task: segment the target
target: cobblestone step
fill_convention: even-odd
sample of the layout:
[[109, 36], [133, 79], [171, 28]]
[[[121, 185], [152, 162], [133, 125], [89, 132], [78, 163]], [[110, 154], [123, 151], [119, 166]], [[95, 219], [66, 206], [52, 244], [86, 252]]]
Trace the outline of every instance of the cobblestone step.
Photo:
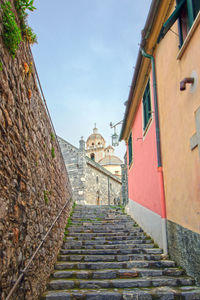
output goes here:
[[113, 228], [115, 227], [111, 228], [113, 229], [107, 228], [108, 229], [100, 227], [99, 229], [92, 229], [92, 227], [88, 229], [89, 228], [83, 228], [79, 227], [77, 228], [70, 228], [69, 227], [68, 232], [73, 235], [74, 234], [92, 233], [99, 234], [109, 233], [113, 234], [115, 233], [119, 233], [124, 234], [122, 233], [130, 234], [136, 232], [142, 232], [141, 228], [137, 227], [127, 228]]
[[137, 260], [155, 260], [157, 261], [162, 259], [161, 255], [138, 254], [120, 255], [108, 255], [110, 254], [102, 255], [79, 255], [75, 254], [77, 255], [59, 255], [58, 258], [61, 261], [73, 261], [94, 262], [99, 262], [104, 261], [113, 262], [111, 261], [119, 262]]
[[103, 236], [110, 237], [119, 235], [130, 236], [128, 235], [132, 236], [137, 235], [139, 233], [143, 233], [143, 231], [138, 227], [137, 227], [133, 230], [115, 230], [108, 232], [110, 231], [96, 232], [91, 232], [91, 229], [88, 233], [87, 231], [81, 232], [75, 232], [70, 230], [70, 227], [68, 231], [69, 232], [71, 237], [80, 237], [80, 238], [85, 236], [92, 237], [97, 237], [95, 236], [101, 237], [105, 237]]
[[86, 279], [78, 280], [63, 279], [51, 280], [48, 284], [48, 288], [54, 290], [78, 288], [82, 289], [105, 288], [127, 288], [146, 287], [150, 287], [167, 286], [174, 287], [183, 285], [185, 286], [189, 286], [194, 284], [194, 280], [188, 277], [166, 277], [162, 276], [161, 278], [149, 277], [145, 278], [125, 279], [103, 280], [105, 279], [99, 280], [84, 280]]
[[194, 280], [186, 275], [182, 269], [176, 267], [175, 262], [163, 255], [161, 250], [154, 245], [152, 239], [147, 236], [135, 222], [118, 208], [105, 206], [101, 207], [93, 206], [77, 206], [72, 217], [72, 221], [67, 229], [68, 234], [65, 238], [62, 247], [58, 256], [58, 260], [48, 284], [48, 291], [43, 295], [43, 299], [50, 300], [74, 300], [78, 299], [87, 300], [112, 300], [116, 299], [135, 300], [152, 300], [156, 299], [165, 300], [200, 300], [200, 288], [194, 286]]
[[120, 235], [115, 234], [111, 235], [110, 234], [106, 234], [99, 236], [95, 234], [88, 234], [74, 235], [68, 236], [67, 235], [66, 240], [90, 240], [92, 239], [96, 241], [97, 242], [98, 240], [107, 241], [117, 241], [132, 240], [138, 237], [138, 239], [143, 238], [145, 238], [145, 236], [144, 234], [139, 232], [138, 234], [137, 232], [129, 235], [127, 235], [125, 234], [120, 236]]
[[184, 271], [178, 268], [153, 269], [135, 268], [133, 269], [128, 269], [130, 270], [124, 269], [117, 270], [111, 269], [106, 269], [101, 271], [97, 270], [98, 271], [90, 271], [86, 270], [82, 271], [74, 271], [76, 270], [71, 271], [67, 270], [61, 271], [55, 271], [52, 275], [53, 278], [64, 278], [85, 279], [105, 279], [126, 278], [147, 277], [152, 276], [150, 277], [171, 276], [180, 276], [184, 274]]
[[97, 289], [99, 290], [93, 289], [85, 289], [58, 291], [50, 291], [44, 294], [43, 299], [50, 300], [72, 300], [76, 299], [93, 300], [149, 300], [199, 300], [200, 288], [192, 286], [188, 286], [186, 287], [181, 287], [177, 288], [165, 287], [147, 288], [143, 288], [137, 289], [139, 288], [125, 289], [124, 290], [118, 289]]
[[142, 260], [141, 261], [137, 260], [139, 261], [123, 262], [84, 262], [68, 262], [58, 261], [55, 265], [55, 269], [57, 270], [76, 269], [80, 269], [82, 270], [87, 269], [91, 270], [114, 269], [120, 269], [141, 268], [168, 268], [175, 267], [175, 263], [173, 261], [167, 260], [158, 260], [160, 261], [152, 260], [154, 261]]
[[162, 250], [158, 248], [145, 248], [139, 247], [141, 248], [121, 249], [79, 249], [74, 249], [76, 250], [70, 249], [61, 249], [60, 254], [63, 255], [77, 254], [78, 255], [116, 255], [135, 254], [141, 253], [156, 254], [161, 254], [162, 252]]
[[153, 248], [154, 246], [151, 242], [150, 240], [133, 240], [128, 243], [125, 243], [124, 241], [121, 242], [117, 241], [117, 244], [115, 240], [112, 244], [111, 242], [107, 243], [104, 241], [98, 242], [98, 244], [96, 243], [92, 243], [95, 241], [90, 242], [89, 240], [87, 243], [80, 241], [76, 241], [72, 240], [74, 241], [68, 241], [68, 242], [63, 244], [63, 249], [107, 249], [132, 249], [141, 247], [142, 248]]

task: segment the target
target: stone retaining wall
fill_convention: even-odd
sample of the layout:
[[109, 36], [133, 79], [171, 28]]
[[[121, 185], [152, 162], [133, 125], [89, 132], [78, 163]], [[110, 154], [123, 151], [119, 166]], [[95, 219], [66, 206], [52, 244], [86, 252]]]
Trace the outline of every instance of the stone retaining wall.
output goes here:
[[[66, 201], [71, 199], [71, 188], [61, 154], [39, 93], [34, 72], [26, 73], [24, 67], [24, 62], [30, 66], [32, 59], [26, 44], [22, 42], [14, 60], [10, 55], [4, 44], [0, 35], [0, 58], [2, 65], [2, 71], [0, 71], [0, 193], [0, 299], [4, 299], [25, 266]], [[28, 273], [11, 299], [38, 299], [46, 285], [46, 281], [52, 269], [62, 242], [64, 229], [71, 204], [69, 204], [59, 220], [39, 253], [35, 258]], [[2, 17], [0, 11], [0, 31], [2, 34]]]

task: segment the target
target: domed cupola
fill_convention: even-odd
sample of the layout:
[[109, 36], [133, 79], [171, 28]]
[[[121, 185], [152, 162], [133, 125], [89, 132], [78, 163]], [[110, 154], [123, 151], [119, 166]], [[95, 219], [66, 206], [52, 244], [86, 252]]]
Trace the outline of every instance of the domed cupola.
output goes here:
[[97, 162], [104, 157], [104, 150], [106, 142], [105, 141], [103, 137], [99, 132], [98, 134], [98, 130], [95, 123], [95, 126], [93, 130], [93, 132], [88, 138], [86, 142], [86, 152], [88, 156], [92, 159]]

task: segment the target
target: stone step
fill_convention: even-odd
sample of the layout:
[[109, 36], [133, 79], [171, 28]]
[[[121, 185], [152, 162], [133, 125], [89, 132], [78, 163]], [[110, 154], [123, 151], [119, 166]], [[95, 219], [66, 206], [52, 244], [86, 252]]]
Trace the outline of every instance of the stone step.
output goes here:
[[86, 228], [79, 227], [77, 228], [73, 228], [69, 227], [68, 230], [69, 233], [73, 235], [75, 233], [79, 234], [86, 233], [105, 234], [103, 233], [107, 234], [109, 233], [113, 234], [117, 233], [121, 235], [121, 234], [125, 233], [126, 234], [130, 234], [134, 232], [142, 232], [142, 231], [139, 227], [125, 228], [105, 228], [107, 227], [102, 228], [102, 227], [98, 229]]
[[95, 230], [97, 231], [91, 229], [85, 230], [84, 230], [80, 228], [79, 231], [75, 230], [72, 230], [69, 226], [68, 231], [70, 234], [70, 236], [81, 236], [89, 234], [89, 235], [91, 234], [94, 236], [107, 236], [124, 235], [131, 235], [139, 232], [143, 232], [143, 230], [139, 227], [134, 227], [131, 229], [125, 229], [121, 230], [117, 229], [109, 230], [111, 229], [103, 229]]
[[137, 232], [129, 235], [127, 235], [126, 234], [119, 236], [121, 235], [113, 234], [106, 234], [99, 236], [100, 235], [89, 233], [91, 234], [75, 234], [68, 236], [66, 236], [66, 240], [90, 240], [92, 239], [96, 241], [97, 242], [98, 240], [107, 241], [117, 241], [128, 240], [132, 240], [138, 237], [138, 239], [143, 238], [145, 238], [145, 235], [142, 233], [138, 232], [137, 234]]
[[119, 208], [92, 206], [77, 206], [72, 217], [72, 221], [67, 229], [68, 233], [65, 237], [54, 271], [48, 285], [49, 291], [43, 295], [43, 299], [53, 300], [55, 299], [62, 300], [66, 299], [71, 300], [79, 299], [86, 300], [112, 300], [116, 299], [151, 300], [155, 299], [166, 300], [200, 300], [200, 288], [194, 287], [194, 280], [186, 275], [182, 269], [176, 268], [174, 261], [166, 260], [166, 256], [162, 254], [162, 250], [153, 246], [153, 242], [130, 217], [126, 216]]
[[53, 278], [60, 278], [87, 279], [105, 279], [126, 278], [147, 277], [174, 276], [180, 276], [184, 274], [184, 270], [176, 268], [153, 269], [151, 269], [135, 268], [133, 269], [119, 269], [121, 270], [113, 269], [107, 269], [100, 271], [93, 271], [89, 270], [79, 271], [70, 270], [60, 271], [55, 271], [52, 275]]
[[108, 232], [80, 232], [70, 232], [70, 227], [68, 230], [68, 235], [71, 237], [85, 238], [86, 237], [91, 238], [96, 237], [100, 238], [101, 237], [106, 237], [106, 238], [118, 236], [132, 236], [143, 235], [143, 231], [140, 229], [138, 229], [130, 231], [126, 230], [122, 231]]
[[71, 220], [72, 227], [73, 226], [78, 226], [76, 227], [83, 226], [96, 226], [101, 227], [101, 225], [104, 226], [108, 225], [109, 226], [127, 226], [131, 225], [129, 226], [134, 226], [135, 222], [131, 221], [127, 222], [128, 221], [120, 221], [118, 220], [117, 222], [111, 221], [81, 221], [80, 220], [74, 221]]
[[124, 289], [126, 290], [116, 289], [91, 289], [56, 291], [49, 291], [45, 293], [42, 299], [45, 300], [75, 300], [79, 299], [90, 300], [145, 300], [151, 300], [155, 299], [160, 300], [200, 300], [200, 288], [192, 286], [187, 286], [185, 287], [174, 288], [168, 287], [142, 288], [138, 289], [139, 288]]
[[81, 255], [117, 255], [136, 254], [157, 254], [161, 254], [162, 252], [162, 250], [158, 248], [138, 248], [128, 249], [124, 248], [126, 249], [61, 249], [60, 254], [63, 255], [69, 255], [71, 254], [76, 255], [74, 254]]
[[122, 279], [105, 280], [105, 279], [99, 280], [101, 279], [91, 280], [81, 280], [59, 279], [55, 279], [57, 280], [52, 279], [48, 284], [48, 288], [53, 290], [70, 289], [74, 289], [81, 288], [79, 289], [106, 288], [127, 288], [146, 287], [150, 287], [167, 286], [174, 287], [183, 285], [185, 286], [189, 286], [194, 284], [194, 280], [189, 277], [184, 276], [180, 277], [168, 277], [162, 276], [161, 278], [153, 277], [142, 278]]
[[73, 261], [88, 262], [113, 262], [111, 261], [119, 262], [137, 260], [155, 260], [157, 261], [162, 259], [161, 255], [157, 254], [151, 254], [153, 255], [145, 254], [139, 254], [119, 255], [79, 255], [75, 254], [77, 255], [59, 255], [58, 258], [59, 261], [68, 261], [75, 262]]
[[127, 243], [119, 241], [114, 241], [113, 243], [109, 242], [102, 241], [98, 241], [98, 243], [93, 241], [77, 241], [71, 240], [73, 241], [68, 240], [70, 241], [64, 243], [63, 245], [63, 249], [108, 249], [125, 249], [141, 248], [153, 248], [154, 246], [151, 242], [151, 240], [133, 240]]
[[79, 269], [82, 270], [88, 269], [91, 270], [113, 269], [121, 269], [142, 268], [172, 268], [176, 267], [174, 261], [166, 260], [157, 260], [159, 261], [153, 260], [135, 260], [137, 261], [121, 262], [68, 262], [58, 261], [55, 265], [55, 270]]

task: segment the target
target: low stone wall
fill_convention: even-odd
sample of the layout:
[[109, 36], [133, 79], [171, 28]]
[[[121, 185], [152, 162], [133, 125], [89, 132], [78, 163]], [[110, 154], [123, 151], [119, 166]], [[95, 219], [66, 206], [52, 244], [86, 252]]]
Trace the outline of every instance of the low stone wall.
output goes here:
[[[0, 299], [4, 299], [39, 244], [63, 206], [71, 197], [71, 188], [61, 154], [39, 93], [34, 72], [25, 73], [24, 64], [31, 65], [32, 59], [26, 44], [22, 42], [14, 60], [3, 45], [2, 37], [0, 35], [0, 57], [2, 65], [2, 71], [0, 71], [0, 192]], [[55, 262], [57, 254], [62, 242], [64, 229], [71, 204], [69, 204], [58, 221], [35, 259], [23, 281], [15, 292], [12, 299], [38, 299], [45, 288], [47, 279]], [[2, 16], [0, 16], [0, 32], [2, 32]]]
[[177, 262], [177, 264], [181, 266], [186, 270], [187, 274], [195, 278], [197, 284], [200, 285], [200, 235], [177, 224], [173, 222], [168, 220], [167, 223], [168, 240], [169, 252], [171, 258]]
[[79, 151], [81, 150], [70, 144], [70, 143], [59, 137], [58, 138], [58, 139], [62, 152], [69, 177], [72, 186], [73, 196], [73, 200], [78, 203], [85, 200], [84, 196], [85, 186], [85, 165], [86, 167], [85, 158], [85, 152]]
[[113, 175], [108, 171], [104, 168], [87, 157], [86, 158], [87, 165], [86, 172], [86, 189], [85, 193], [87, 201], [88, 204], [97, 205], [110, 205], [121, 204], [121, 196], [122, 184], [120, 179]]

